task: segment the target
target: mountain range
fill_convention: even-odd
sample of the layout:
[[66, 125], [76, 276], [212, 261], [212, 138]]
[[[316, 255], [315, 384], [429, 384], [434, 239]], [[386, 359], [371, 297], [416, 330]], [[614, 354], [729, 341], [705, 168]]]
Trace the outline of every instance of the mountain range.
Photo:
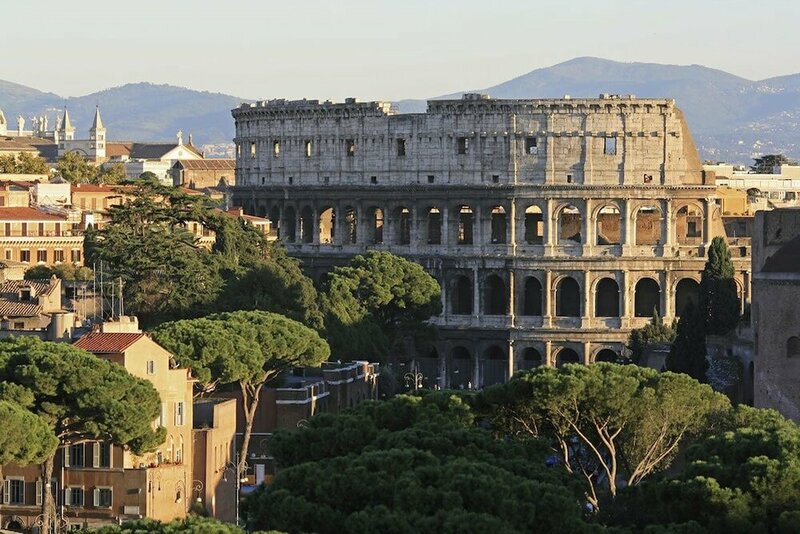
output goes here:
[[[746, 164], [756, 155], [782, 152], [791, 158], [800, 159], [800, 73], [755, 81], [699, 65], [682, 66], [647, 63], [626, 63], [588, 57], [583, 57], [533, 71], [494, 86], [464, 92], [482, 92], [496, 98], [557, 98], [568, 94], [575, 98], [596, 96], [601, 93], [634, 94], [639, 97], [672, 97], [685, 113], [703, 159]], [[0, 106], [13, 127], [17, 114], [27, 117], [63, 108], [65, 101], [79, 133], [88, 128], [95, 105], [99, 104], [111, 140], [154, 140], [173, 139], [178, 129], [194, 134], [195, 144], [229, 143], [233, 136], [233, 123], [229, 110], [247, 99], [216, 93], [202, 92], [166, 85], [143, 83], [129, 84], [84, 96], [67, 99], [9, 82], [0, 81]], [[400, 112], [424, 112], [425, 100], [404, 100], [396, 103]], [[434, 98], [460, 97], [461, 92]]]

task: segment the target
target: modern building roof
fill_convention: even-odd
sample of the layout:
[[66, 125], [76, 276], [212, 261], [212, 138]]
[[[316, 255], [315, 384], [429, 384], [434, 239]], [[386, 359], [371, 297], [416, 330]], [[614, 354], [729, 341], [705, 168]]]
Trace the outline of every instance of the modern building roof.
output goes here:
[[202, 159], [200, 160], [178, 160], [174, 166], [186, 170], [196, 170], [200, 171], [207, 170], [226, 170], [235, 171], [235, 160], [231, 159]]
[[797, 236], [788, 242], [775, 253], [766, 260], [760, 272], [773, 273], [800, 273], [800, 236]]
[[0, 221], [66, 221], [65, 217], [43, 212], [33, 208], [27, 207], [0, 207]]
[[73, 344], [76, 347], [97, 354], [115, 354], [123, 352], [136, 342], [146, 336], [142, 333], [103, 333], [98, 332], [85, 335]]

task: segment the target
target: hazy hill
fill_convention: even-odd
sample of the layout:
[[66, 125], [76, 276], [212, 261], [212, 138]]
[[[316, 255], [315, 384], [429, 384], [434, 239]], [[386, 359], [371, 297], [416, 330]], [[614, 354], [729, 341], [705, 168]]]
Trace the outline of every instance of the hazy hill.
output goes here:
[[[583, 57], [533, 71], [497, 85], [477, 90], [498, 98], [561, 97], [566, 94], [576, 97], [594, 97], [601, 93], [635, 94], [640, 97], [672, 97], [685, 112], [703, 158], [746, 163], [757, 153], [783, 152], [793, 158], [800, 158], [800, 73], [757, 81], [752, 81], [718, 70], [696, 65], [683, 66], [646, 63], [624, 63], [595, 58]], [[155, 140], [172, 139], [180, 128], [185, 134], [193, 133], [195, 144], [228, 143], [234, 135], [230, 110], [244, 100], [230, 95], [197, 91], [171, 86], [138, 82], [67, 100], [71, 115], [79, 133], [83, 134], [90, 124], [95, 104], [100, 104], [111, 140]], [[0, 107], [12, 125], [17, 114], [30, 117], [50, 108], [51, 122], [64, 103], [63, 97], [0, 80]], [[401, 112], [421, 112], [425, 110], [425, 101], [405, 100], [398, 103]], [[460, 93], [437, 98], [459, 97]]]

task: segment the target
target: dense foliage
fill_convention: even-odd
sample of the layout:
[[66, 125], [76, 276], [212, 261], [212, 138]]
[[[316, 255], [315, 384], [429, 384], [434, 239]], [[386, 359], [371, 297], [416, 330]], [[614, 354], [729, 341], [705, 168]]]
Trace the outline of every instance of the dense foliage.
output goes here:
[[[87, 262], [102, 262], [107, 279], [122, 279], [126, 311], [138, 315], [143, 326], [151, 326], [169, 319], [199, 317], [219, 310], [259, 309], [281, 313], [319, 329], [323, 323], [313, 283], [301, 272], [298, 262], [291, 260], [277, 244], [269, 245], [263, 235], [245, 221], [222, 213], [212, 199], [199, 195], [188, 195], [178, 189], [151, 182], [139, 182], [124, 204], [109, 208], [110, 221], [103, 229], [87, 231], [85, 243]], [[214, 234], [216, 239], [212, 247], [201, 246], [199, 237], [188, 229], [200, 225]]]
[[[102, 440], [127, 447], [137, 453], [152, 450], [165, 439], [164, 428], [154, 430], [152, 424], [161, 411], [161, 402], [157, 392], [149, 381], [132, 376], [125, 368], [64, 343], [45, 342], [33, 337], [0, 339], [0, 400], [8, 400], [16, 402], [41, 418], [62, 445], [89, 439]], [[49, 481], [52, 476], [54, 451], [44, 462], [43, 478]], [[46, 491], [42, 511], [49, 516], [53, 509], [51, 493]]]
[[751, 170], [757, 173], [768, 174], [772, 174], [774, 166], [783, 165], [797, 165], [797, 163], [791, 160], [782, 154], [768, 154], [754, 159], [754, 163], [751, 167]]
[[645, 364], [643, 358], [648, 347], [655, 344], [664, 343], [672, 343], [676, 335], [676, 331], [674, 326], [664, 324], [662, 319], [655, 311], [651, 321], [648, 325], [641, 328], [632, 330], [629, 336], [627, 345], [630, 355], [630, 359], [633, 363], [641, 365]]
[[441, 311], [440, 290], [439, 283], [418, 264], [387, 252], [370, 252], [365, 255], [355, 257], [348, 266], [336, 268], [328, 276], [322, 296], [322, 306], [326, 316], [327, 335], [334, 357], [341, 360], [386, 358], [390, 354], [396, 356], [407, 352], [434, 335], [426, 321]]
[[706, 357], [705, 330], [700, 309], [690, 300], [678, 322], [676, 334], [665, 363], [667, 369], [674, 372], [684, 373], [702, 382], [706, 382], [706, 375], [709, 365]]
[[536, 440], [509, 442], [494, 439], [491, 433], [476, 426], [470, 408], [459, 398], [448, 393], [430, 393], [421, 397], [401, 396], [384, 403], [366, 402], [340, 416], [323, 415], [313, 418], [304, 429], [276, 434], [272, 443], [273, 454], [283, 467], [269, 489], [260, 488], [242, 506], [249, 529], [274, 528], [291, 532], [337, 533], [342, 532], [410, 533], [421, 532], [581, 532], [589, 527], [583, 520], [578, 488], [562, 470], [546, 467], [546, 449]]
[[61, 263], [53, 266], [41, 265], [36, 265], [31, 267], [25, 271], [24, 276], [25, 280], [35, 280], [48, 279], [54, 276], [66, 281], [88, 281], [92, 280], [94, 276], [93, 272], [90, 268], [71, 263]]
[[2, 473], [3, 464], [14, 463], [21, 465], [37, 464], [42, 462], [54, 453], [58, 444], [58, 440], [45, 420], [13, 401], [0, 400], [0, 421], [2, 421], [2, 432], [0, 432], [0, 480], [3, 480]]
[[36, 156], [26, 152], [22, 152], [16, 156], [12, 154], [6, 155], [0, 155], [0, 174], [36, 174], [49, 175], [51, 171], [50, 167], [46, 161], [38, 155]]
[[[194, 515], [190, 515], [183, 519], [178, 519], [165, 523], [149, 519], [143, 519], [125, 522], [120, 525], [112, 525], [104, 526], [98, 529], [81, 531], [94, 534], [142, 534], [146, 533], [163, 534], [182, 534], [186, 533], [197, 534], [245, 534], [242, 529], [232, 524], [224, 523], [214, 519]], [[276, 532], [263, 534], [280, 534]]]
[[668, 467], [684, 441], [709, 428], [715, 418], [729, 408], [728, 399], [683, 374], [659, 373], [652, 369], [631, 365], [597, 363], [590, 366], [568, 364], [560, 368], [543, 367], [517, 375], [508, 382], [484, 390], [478, 397], [479, 406], [486, 412], [496, 432], [505, 436], [545, 438], [566, 470], [579, 476], [586, 484], [587, 499], [596, 507], [606, 498], [614, 498], [621, 482], [628, 486], [636, 485], [649, 476]]
[[65, 180], [73, 183], [112, 184], [118, 184], [127, 180], [127, 176], [124, 167], [121, 163], [110, 165], [106, 167], [98, 167], [87, 161], [80, 153], [73, 151], [65, 154], [59, 158], [56, 164], [56, 172]]
[[729, 249], [724, 237], [714, 237], [708, 249], [708, 258], [701, 276], [699, 305], [705, 329], [708, 334], [725, 334], [736, 326], [740, 316], [737, 289], [734, 279], [734, 269]]
[[256, 411], [264, 385], [284, 371], [293, 367], [318, 366], [330, 356], [330, 350], [326, 342], [313, 330], [282, 315], [260, 311], [239, 311], [212, 315], [203, 318], [163, 323], [153, 333], [155, 340], [172, 353], [180, 366], [192, 369], [203, 391], [207, 392], [214, 389], [218, 384], [235, 384], [241, 391], [245, 421], [245, 426], [240, 453], [240, 472], [243, 472]]

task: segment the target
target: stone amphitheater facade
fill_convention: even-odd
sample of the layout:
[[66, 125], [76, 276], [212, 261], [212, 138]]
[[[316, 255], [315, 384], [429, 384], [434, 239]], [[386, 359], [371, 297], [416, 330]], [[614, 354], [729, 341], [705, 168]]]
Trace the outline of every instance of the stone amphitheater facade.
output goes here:
[[[516, 370], [571, 361], [588, 363], [614, 359], [623, 349], [630, 330], [647, 323], [655, 310], [671, 322], [689, 299], [696, 298], [706, 248], [712, 237], [724, 234], [713, 174], [704, 172], [685, 118], [673, 100], [610, 95], [589, 99], [498, 100], [471, 93], [462, 99], [428, 101], [427, 113], [398, 114], [385, 102], [272, 101], [244, 104], [232, 111], [236, 126], [236, 182], [231, 199], [248, 213], [270, 218], [287, 248], [315, 278], [367, 250], [387, 250], [421, 263], [441, 283], [443, 313], [434, 319], [441, 333], [434, 349], [416, 359], [427, 386], [478, 387], [503, 380]], [[749, 299], [749, 242], [731, 240], [742, 303]]]

